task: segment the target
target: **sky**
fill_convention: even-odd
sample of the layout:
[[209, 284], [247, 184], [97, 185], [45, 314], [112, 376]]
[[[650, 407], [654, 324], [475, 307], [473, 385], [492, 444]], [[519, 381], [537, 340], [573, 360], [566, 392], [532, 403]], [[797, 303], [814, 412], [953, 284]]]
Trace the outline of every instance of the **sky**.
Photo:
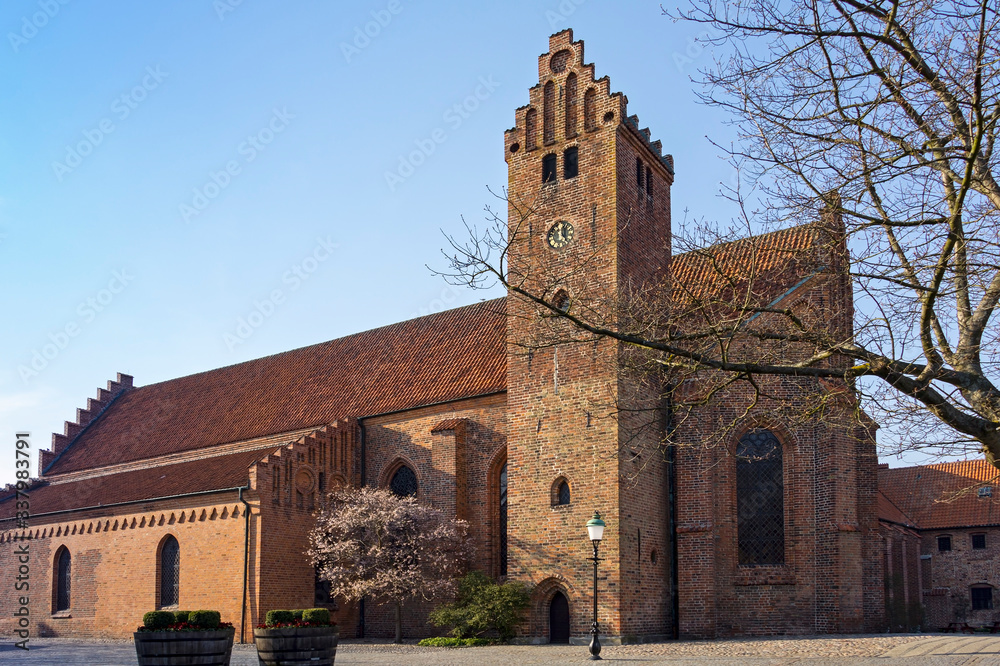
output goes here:
[[690, 76], [712, 61], [712, 52], [696, 41], [700, 28], [663, 17], [659, 2], [578, 0], [480, 2], [193, 0], [85, 3], [80, 0], [5, 0], [0, 12], [0, 240], [3, 324], [0, 336], [0, 486], [15, 480], [15, 434], [29, 431], [33, 456], [119, 371], [144, 385], [297, 348], [502, 294], [451, 288], [429, 269], [443, 267], [444, 234], [462, 235], [464, 221], [479, 222], [507, 182], [502, 138], [537, 79], [537, 56], [548, 50], [548, 35], [570, 27], [586, 44], [586, 60], [629, 99], [629, 108], [674, 157], [673, 217], [727, 221], [736, 213], [717, 192], [736, 175], [712, 144], [733, 138], [721, 112], [698, 104]]

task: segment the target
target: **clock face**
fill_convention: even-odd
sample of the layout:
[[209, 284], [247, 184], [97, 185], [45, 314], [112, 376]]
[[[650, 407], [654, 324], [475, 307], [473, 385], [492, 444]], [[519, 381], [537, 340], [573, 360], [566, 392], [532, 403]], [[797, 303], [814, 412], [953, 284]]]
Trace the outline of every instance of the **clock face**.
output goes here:
[[575, 232], [574, 228], [569, 222], [563, 221], [557, 221], [549, 230], [547, 234], [547, 241], [550, 246], [557, 249], [561, 249], [570, 243], [574, 238]]

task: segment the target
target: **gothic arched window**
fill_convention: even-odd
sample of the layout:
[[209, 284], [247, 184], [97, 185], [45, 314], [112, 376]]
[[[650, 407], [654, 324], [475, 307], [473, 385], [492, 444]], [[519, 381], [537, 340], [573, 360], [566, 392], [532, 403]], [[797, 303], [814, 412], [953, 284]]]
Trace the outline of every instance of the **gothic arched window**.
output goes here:
[[506, 461], [500, 471], [498, 487], [499, 491], [499, 523], [498, 527], [499, 535], [499, 575], [503, 576], [507, 575], [508, 567], [508, 543], [507, 539], [508, 507], [507, 494], [508, 480], [507, 465]]
[[59, 549], [56, 558], [55, 597], [55, 611], [57, 612], [69, 610], [71, 601], [71, 556], [67, 548], [64, 546]]
[[739, 565], [775, 565], [784, 563], [784, 538], [783, 475], [782, 446], [773, 433], [763, 428], [746, 433], [739, 441], [736, 451], [736, 468]]
[[162, 545], [160, 552], [160, 576], [159, 607], [177, 606], [179, 600], [179, 566], [180, 562], [178, 541], [173, 535], [168, 535]]
[[418, 490], [418, 485], [417, 478], [413, 470], [406, 465], [402, 465], [396, 471], [391, 478], [389, 486], [391, 491], [400, 497], [415, 496]]

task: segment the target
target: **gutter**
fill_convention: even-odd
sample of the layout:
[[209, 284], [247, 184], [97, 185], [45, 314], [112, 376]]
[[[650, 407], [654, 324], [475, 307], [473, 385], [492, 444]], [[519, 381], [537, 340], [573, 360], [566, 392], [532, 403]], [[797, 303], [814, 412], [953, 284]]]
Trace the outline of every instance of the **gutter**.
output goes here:
[[240, 644], [246, 643], [245, 636], [247, 605], [248, 581], [249, 541], [250, 517], [250, 507], [243, 495], [243, 490], [249, 489], [249, 485], [237, 488], [239, 492], [238, 499], [244, 504], [245, 528], [244, 560], [243, 575], [243, 588], [241, 600], [241, 631]]

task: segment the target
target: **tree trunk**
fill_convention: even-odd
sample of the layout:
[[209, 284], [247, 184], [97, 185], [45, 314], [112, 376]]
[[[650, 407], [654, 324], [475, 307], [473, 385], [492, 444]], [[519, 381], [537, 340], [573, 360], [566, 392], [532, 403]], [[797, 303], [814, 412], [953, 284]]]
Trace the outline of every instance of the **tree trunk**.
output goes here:
[[395, 643], [402, 643], [402, 629], [401, 610], [402, 602], [397, 601], [395, 608]]

